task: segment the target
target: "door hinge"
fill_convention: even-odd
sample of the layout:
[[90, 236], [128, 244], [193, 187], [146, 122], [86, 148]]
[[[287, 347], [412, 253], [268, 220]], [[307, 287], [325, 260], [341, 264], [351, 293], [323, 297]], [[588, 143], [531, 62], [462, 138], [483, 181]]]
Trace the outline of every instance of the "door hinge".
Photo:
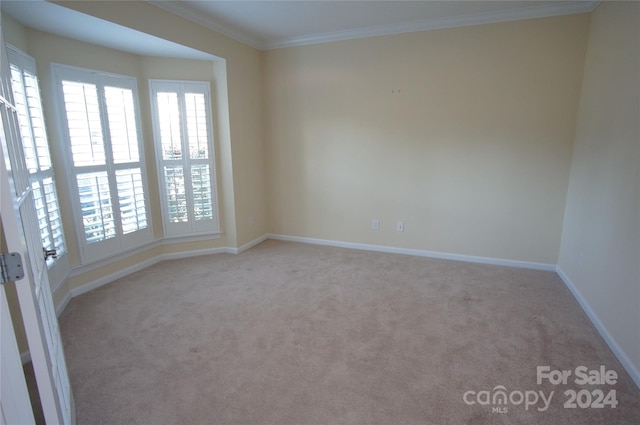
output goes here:
[[2, 279], [0, 283], [4, 284], [10, 282], [19, 280], [24, 277], [24, 271], [22, 259], [20, 253], [10, 253], [8, 254], [0, 253], [0, 272]]

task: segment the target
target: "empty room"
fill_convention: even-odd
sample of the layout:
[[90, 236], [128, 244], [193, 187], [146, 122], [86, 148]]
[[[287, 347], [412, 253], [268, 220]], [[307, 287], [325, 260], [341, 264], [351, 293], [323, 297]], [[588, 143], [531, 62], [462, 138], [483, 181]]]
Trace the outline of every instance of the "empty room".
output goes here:
[[1, 1], [0, 236], [1, 424], [41, 424], [630, 424], [640, 424], [640, 3], [635, 1], [43, 1]]

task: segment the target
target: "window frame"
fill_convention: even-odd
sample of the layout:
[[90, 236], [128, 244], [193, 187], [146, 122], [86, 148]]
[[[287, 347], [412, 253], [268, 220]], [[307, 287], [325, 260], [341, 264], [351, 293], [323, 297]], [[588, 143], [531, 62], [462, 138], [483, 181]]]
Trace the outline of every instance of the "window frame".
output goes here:
[[[217, 172], [214, 137], [213, 114], [210, 85], [208, 81], [149, 79], [149, 91], [157, 172], [158, 188], [160, 197], [164, 238], [196, 237], [201, 236], [221, 236], [217, 179]], [[208, 159], [197, 159], [191, 158], [187, 131], [187, 121], [181, 119], [179, 124], [183, 155], [181, 159], [164, 160], [161, 136], [160, 121], [157, 98], [157, 93], [165, 91], [177, 92], [180, 117], [186, 116], [185, 93], [196, 93], [204, 95], [207, 136]], [[206, 163], [209, 167], [209, 181], [211, 192], [211, 199], [212, 219], [202, 220], [193, 220], [194, 210], [194, 197], [190, 182], [185, 183], [188, 214], [190, 218], [187, 222], [171, 222], [167, 196], [164, 169], [165, 165], [180, 165], [191, 174], [192, 166]]]
[[[138, 86], [136, 77], [55, 63], [51, 63], [51, 71], [54, 87], [54, 98], [56, 103], [58, 130], [63, 147], [65, 168], [71, 172], [66, 173], [70, 195], [77, 241], [82, 264], [85, 264], [117, 255], [153, 242], [154, 238], [151, 206], [142, 130]], [[69, 81], [95, 85], [98, 93], [98, 103], [105, 159], [104, 165], [89, 165], [75, 166], [63, 89], [63, 81]], [[87, 242], [81, 204], [77, 175], [104, 171], [107, 173], [115, 231], [115, 236], [91, 243]], [[138, 150], [138, 161], [115, 163], [104, 91], [105, 86], [128, 89], [132, 91]], [[146, 227], [129, 233], [123, 232], [116, 177], [117, 170], [140, 168], [146, 219]]]

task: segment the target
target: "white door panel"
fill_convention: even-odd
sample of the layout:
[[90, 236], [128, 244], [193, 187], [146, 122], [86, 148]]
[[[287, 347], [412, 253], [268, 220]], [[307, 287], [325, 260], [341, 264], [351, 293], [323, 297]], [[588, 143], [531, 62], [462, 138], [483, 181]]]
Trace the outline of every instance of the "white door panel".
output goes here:
[[[23, 258], [25, 277], [16, 282], [17, 294], [46, 423], [51, 424], [74, 424], [75, 420], [72, 395], [56, 316], [37, 222], [36, 211], [28, 171], [26, 167], [19, 132], [18, 120], [9, 83], [9, 70], [3, 37], [0, 37], [0, 46], [2, 50], [0, 60], [0, 113], [2, 117], [2, 125], [0, 149], [0, 214], [9, 252], [19, 252]], [[6, 414], [4, 400], [2, 404], [3, 414]], [[6, 342], [3, 332], [2, 343]]]

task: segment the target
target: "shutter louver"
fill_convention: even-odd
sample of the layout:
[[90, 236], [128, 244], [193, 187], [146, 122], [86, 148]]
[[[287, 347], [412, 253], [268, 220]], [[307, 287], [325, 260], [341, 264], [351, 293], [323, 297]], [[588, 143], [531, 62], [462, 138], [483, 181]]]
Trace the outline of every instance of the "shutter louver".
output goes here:
[[142, 172], [139, 168], [132, 169], [120, 170], [116, 171], [116, 177], [119, 201], [120, 211], [123, 233], [127, 234], [147, 227], [147, 222], [144, 193], [142, 179]]
[[24, 71], [24, 80], [26, 91], [26, 97], [29, 114], [30, 122], [36, 149], [38, 162], [38, 166], [40, 170], [47, 170], [51, 168], [51, 160], [46, 133], [39, 89], [37, 77], [27, 71]]
[[34, 173], [38, 171], [37, 155], [34, 141], [32, 135], [28, 114], [28, 109], [23, 75], [21, 71], [18, 67], [11, 65], [11, 80], [14, 96], [14, 101], [17, 111], [17, 113], [26, 165], [30, 174]]
[[59, 207], [54, 183], [52, 178], [48, 177], [42, 180], [45, 197], [45, 204], [49, 219], [50, 229], [54, 247], [56, 249], [58, 256], [62, 255], [65, 251], [64, 237]]
[[209, 220], [213, 218], [213, 214], [211, 196], [211, 187], [209, 171], [209, 166], [206, 164], [202, 165], [195, 165], [191, 167], [192, 187], [193, 192], [194, 214], [195, 220]]
[[182, 166], [164, 166], [164, 172], [165, 188], [168, 205], [168, 209], [169, 221], [175, 223], [184, 222], [188, 222], [188, 213], [184, 175]]
[[86, 240], [88, 244], [95, 243], [107, 239], [115, 237], [116, 235], [110, 190], [107, 174], [106, 172], [79, 174], [77, 177], [77, 181]]

